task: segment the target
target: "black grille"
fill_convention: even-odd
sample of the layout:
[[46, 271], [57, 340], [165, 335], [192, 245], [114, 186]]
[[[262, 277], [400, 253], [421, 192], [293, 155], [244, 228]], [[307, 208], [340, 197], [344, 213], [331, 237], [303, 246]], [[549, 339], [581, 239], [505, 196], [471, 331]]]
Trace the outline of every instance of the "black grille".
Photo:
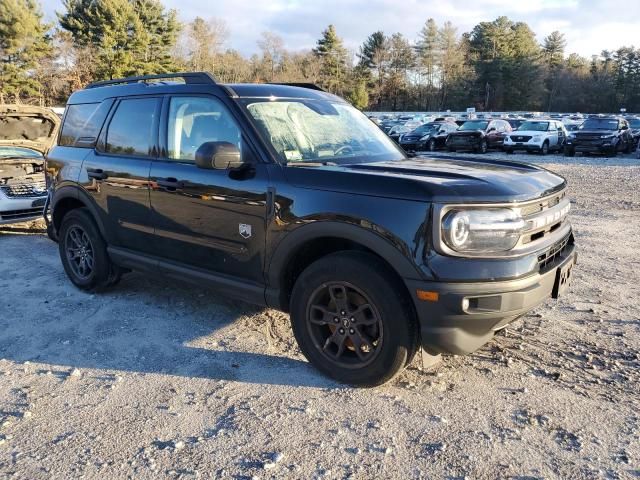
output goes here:
[[0, 212], [0, 219], [3, 220], [20, 220], [18, 219], [33, 217], [41, 215], [43, 211], [42, 207], [34, 208], [19, 210], [4, 211]]
[[573, 238], [571, 233], [556, 243], [545, 252], [539, 255], [538, 258], [539, 269], [541, 273], [549, 270], [558, 264], [564, 257], [564, 255], [573, 244]]
[[9, 198], [34, 198], [46, 196], [46, 185], [44, 180], [27, 183], [4, 185], [0, 186], [2, 193]]
[[518, 142], [527, 142], [533, 137], [529, 136], [525, 136], [521, 135], [515, 136], [512, 135], [511, 137], [513, 141]]

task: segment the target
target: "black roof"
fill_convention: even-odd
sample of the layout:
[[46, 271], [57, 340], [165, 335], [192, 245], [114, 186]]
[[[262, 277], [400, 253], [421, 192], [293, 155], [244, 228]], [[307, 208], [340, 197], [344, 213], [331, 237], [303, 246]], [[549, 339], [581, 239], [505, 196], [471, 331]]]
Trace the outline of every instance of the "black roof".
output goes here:
[[[68, 100], [68, 104], [89, 103], [100, 102], [107, 98], [151, 94], [192, 93], [210, 93], [233, 98], [293, 98], [315, 100], [328, 100], [345, 102], [341, 98], [324, 91], [316, 85], [303, 83], [287, 84], [268, 83], [264, 84], [225, 84], [217, 83], [211, 74], [204, 72], [190, 72], [184, 73], [142, 76], [96, 82], [89, 85], [85, 89], [74, 92]], [[181, 79], [180, 83], [174, 79]]]

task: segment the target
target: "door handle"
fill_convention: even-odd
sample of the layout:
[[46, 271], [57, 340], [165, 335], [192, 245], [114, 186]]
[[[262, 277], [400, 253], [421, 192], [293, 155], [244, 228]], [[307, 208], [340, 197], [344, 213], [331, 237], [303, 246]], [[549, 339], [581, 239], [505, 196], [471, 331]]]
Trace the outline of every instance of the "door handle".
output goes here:
[[87, 168], [87, 174], [89, 178], [100, 180], [104, 180], [108, 178], [108, 174], [103, 171], [102, 169], [96, 168]]
[[156, 184], [161, 188], [170, 191], [174, 191], [179, 188], [184, 188], [184, 181], [179, 181], [175, 178], [169, 177], [170, 178], [157, 179]]

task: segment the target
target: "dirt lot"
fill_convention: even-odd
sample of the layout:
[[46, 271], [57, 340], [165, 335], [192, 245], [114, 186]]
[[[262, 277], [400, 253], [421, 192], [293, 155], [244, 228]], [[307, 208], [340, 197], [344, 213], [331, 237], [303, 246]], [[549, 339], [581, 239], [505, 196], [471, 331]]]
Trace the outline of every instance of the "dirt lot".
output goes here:
[[437, 372], [420, 372], [418, 361], [394, 383], [374, 390], [355, 390], [331, 383], [310, 368], [293, 343], [285, 314], [228, 301], [212, 292], [157, 278], [131, 274], [110, 292], [92, 296], [76, 290], [66, 279], [54, 245], [33, 225], [0, 228], [0, 478], [465, 478], [571, 478], [640, 478], [640, 256], [640, 161], [632, 160], [565, 159], [522, 155], [507, 158], [540, 161], [569, 179], [580, 255], [571, 291], [561, 300], [548, 302], [471, 356], [446, 358]]

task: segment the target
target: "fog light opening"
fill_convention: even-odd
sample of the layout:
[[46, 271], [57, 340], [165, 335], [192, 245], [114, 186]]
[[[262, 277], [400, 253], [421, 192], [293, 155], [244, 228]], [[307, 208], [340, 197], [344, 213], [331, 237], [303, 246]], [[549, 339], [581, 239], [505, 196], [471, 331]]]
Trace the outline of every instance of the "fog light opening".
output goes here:
[[461, 303], [462, 309], [463, 311], [467, 311], [469, 307], [469, 299], [467, 298], [463, 298]]

